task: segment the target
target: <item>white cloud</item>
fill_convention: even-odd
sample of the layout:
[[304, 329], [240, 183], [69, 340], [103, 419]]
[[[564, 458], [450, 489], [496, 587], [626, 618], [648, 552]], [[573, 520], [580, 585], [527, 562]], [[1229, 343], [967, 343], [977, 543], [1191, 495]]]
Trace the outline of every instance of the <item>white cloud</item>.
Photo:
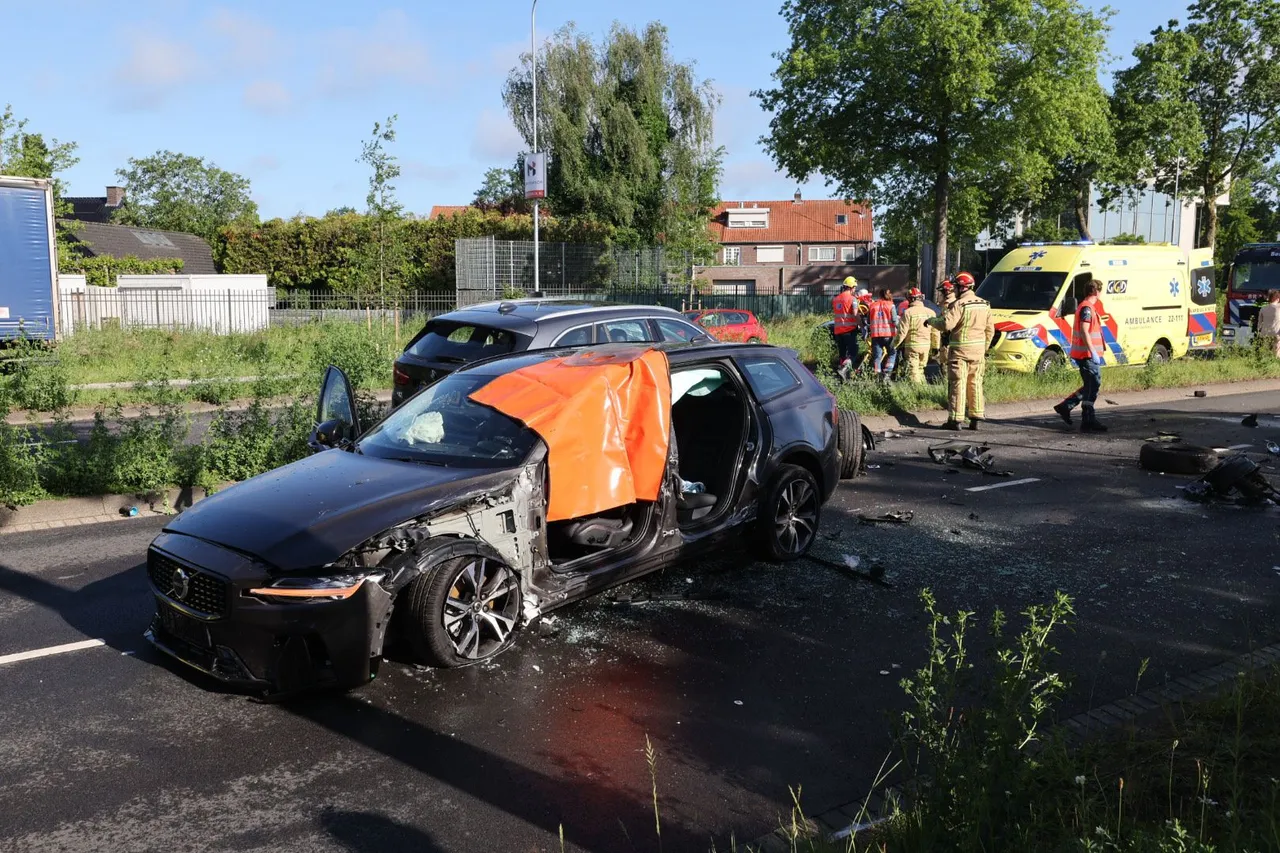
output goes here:
[[418, 35], [408, 16], [401, 10], [391, 10], [379, 14], [368, 28], [345, 27], [333, 30], [321, 37], [317, 52], [327, 58], [317, 73], [320, 94], [333, 99], [359, 96], [388, 83], [426, 85], [432, 81], [432, 73], [426, 41]]
[[270, 115], [279, 114], [287, 111], [293, 106], [293, 101], [290, 91], [281, 83], [276, 80], [255, 80], [247, 85], [243, 92], [242, 100], [245, 107], [256, 112]]
[[206, 27], [226, 44], [227, 59], [234, 69], [253, 69], [265, 67], [288, 56], [290, 51], [275, 29], [260, 18], [225, 8], [220, 6], [210, 14], [206, 21]]
[[512, 162], [517, 154], [525, 148], [524, 141], [506, 114], [490, 108], [484, 108], [478, 117], [471, 146], [471, 153], [475, 159], [489, 163], [496, 161], [506, 164]]
[[127, 108], [142, 109], [153, 109], [160, 106], [176, 91], [196, 79], [201, 70], [201, 64], [194, 50], [188, 45], [159, 32], [134, 32], [125, 37], [126, 52], [124, 58], [116, 67], [111, 75], [117, 103]]

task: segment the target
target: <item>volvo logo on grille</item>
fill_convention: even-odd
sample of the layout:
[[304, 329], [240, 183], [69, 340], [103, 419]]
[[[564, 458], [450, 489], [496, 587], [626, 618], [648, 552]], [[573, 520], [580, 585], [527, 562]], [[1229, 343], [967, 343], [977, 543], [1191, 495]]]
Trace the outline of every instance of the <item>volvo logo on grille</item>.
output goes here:
[[170, 595], [174, 598], [180, 600], [184, 599], [189, 591], [191, 575], [185, 570], [179, 567], [173, 573], [171, 577], [171, 590]]

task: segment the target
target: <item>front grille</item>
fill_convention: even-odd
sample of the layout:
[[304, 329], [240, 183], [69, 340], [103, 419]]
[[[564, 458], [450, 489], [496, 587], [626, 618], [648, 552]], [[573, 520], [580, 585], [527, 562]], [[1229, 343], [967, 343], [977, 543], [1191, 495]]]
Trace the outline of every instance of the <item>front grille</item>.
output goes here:
[[220, 578], [181, 564], [153, 550], [148, 552], [148, 576], [158, 591], [192, 611], [212, 617], [219, 617], [226, 614], [229, 584]]

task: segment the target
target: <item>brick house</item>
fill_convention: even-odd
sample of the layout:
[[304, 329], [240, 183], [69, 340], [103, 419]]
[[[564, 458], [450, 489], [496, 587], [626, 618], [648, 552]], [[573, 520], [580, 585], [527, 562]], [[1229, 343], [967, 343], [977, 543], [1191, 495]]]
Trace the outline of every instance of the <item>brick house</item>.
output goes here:
[[906, 288], [906, 267], [873, 266], [874, 233], [871, 208], [862, 203], [839, 200], [805, 200], [798, 191], [792, 199], [780, 201], [724, 201], [712, 214], [711, 230], [719, 245], [715, 265], [699, 269], [696, 277], [710, 281], [713, 292], [745, 294], [818, 294], [838, 290], [840, 281], [851, 275], [872, 287]]

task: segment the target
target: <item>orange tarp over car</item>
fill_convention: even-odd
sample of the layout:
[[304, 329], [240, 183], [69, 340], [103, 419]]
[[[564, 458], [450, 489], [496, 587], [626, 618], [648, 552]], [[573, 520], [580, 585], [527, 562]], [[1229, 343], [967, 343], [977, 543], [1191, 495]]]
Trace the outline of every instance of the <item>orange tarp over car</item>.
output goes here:
[[547, 445], [550, 482], [547, 521], [556, 521], [584, 517], [638, 501], [656, 501], [666, 466], [671, 423], [671, 389], [669, 366], [664, 352], [646, 348], [629, 348], [604, 352], [586, 352], [550, 359], [504, 374], [471, 394], [469, 398], [518, 420], [537, 433]]

